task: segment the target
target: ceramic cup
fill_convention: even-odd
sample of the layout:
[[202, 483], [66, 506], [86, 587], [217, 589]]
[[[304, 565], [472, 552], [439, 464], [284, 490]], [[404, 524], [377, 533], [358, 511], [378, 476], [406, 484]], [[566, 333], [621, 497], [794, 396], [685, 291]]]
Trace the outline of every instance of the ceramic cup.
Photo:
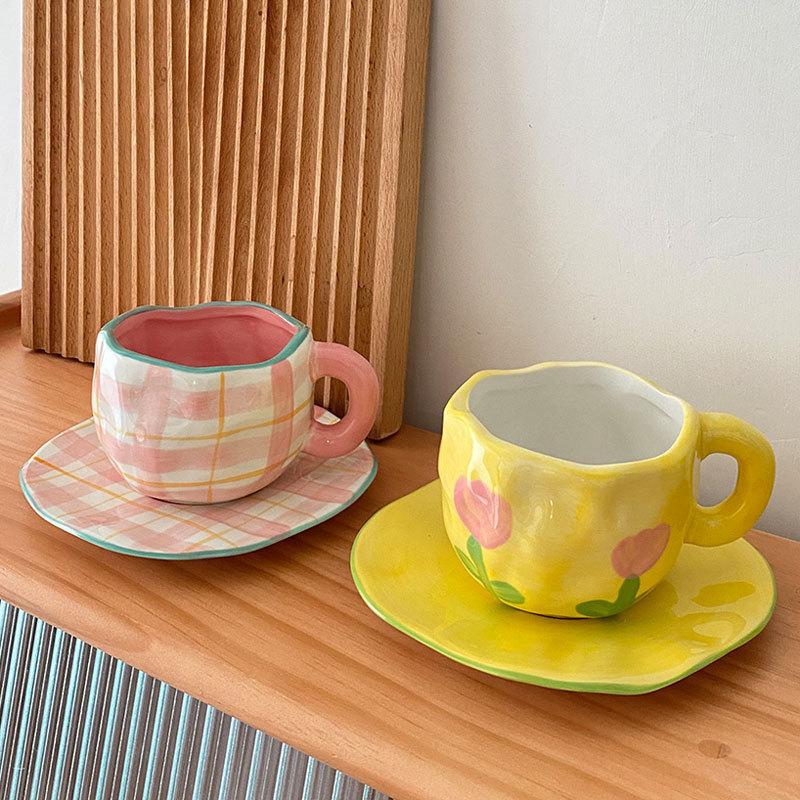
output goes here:
[[[308, 327], [283, 312], [255, 302], [221, 302], [182, 308], [139, 307], [116, 318], [102, 328], [97, 339], [93, 389], [93, 411], [99, 441], [113, 464], [134, 490], [156, 498], [181, 503], [212, 503], [232, 500], [261, 489], [278, 477], [301, 451], [324, 459], [349, 453], [365, 438], [375, 419], [378, 402], [378, 380], [368, 361], [344, 345], [314, 342]], [[340, 422], [328, 426], [314, 420], [314, 382], [324, 375], [338, 378], [347, 385], [350, 409]]]
[[[458, 389], [445, 408], [439, 463], [445, 526], [451, 542], [468, 571], [502, 602], [532, 612], [559, 617], [605, 617], [622, 611], [653, 588], [669, 571], [684, 543], [705, 546], [725, 545], [746, 533], [766, 507], [774, 480], [774, 455], [768, 442], [757, 430], [734, 415], [696, 412], [688, 403], [625, 370], [605, 363], [544, 363], [526, 369], [479, 372]], [[697, 505], [699, 462], [712, 453], [725, 453], [737, 459], [739, 471], [735, 489], [727, 499], [712, 508]]]

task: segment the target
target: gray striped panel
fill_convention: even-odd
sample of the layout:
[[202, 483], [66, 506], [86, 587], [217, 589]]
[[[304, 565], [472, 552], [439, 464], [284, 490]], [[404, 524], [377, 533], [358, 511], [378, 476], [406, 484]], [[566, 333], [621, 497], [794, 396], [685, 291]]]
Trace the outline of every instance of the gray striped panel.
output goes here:
[[7, 800], [117, 799], [212, 800], [217, 798], [251, 800], [387, 800], [386, 796], [326, 765], [55, 628], [6, 603], [0, 602], [0, 798]]

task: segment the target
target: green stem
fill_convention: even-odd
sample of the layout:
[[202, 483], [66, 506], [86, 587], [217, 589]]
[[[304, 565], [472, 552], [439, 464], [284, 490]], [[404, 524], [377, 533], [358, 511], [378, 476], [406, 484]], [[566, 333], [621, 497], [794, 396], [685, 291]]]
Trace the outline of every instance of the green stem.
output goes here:
[[618, 595], [614, 604], [616, 614], [628, 608], [634, 603], [640, 584], [640, 578], [636, 575], [632, 575], [624, 580], [619, 590]]
[[482, 550], [481, 546], [475, 538], [470, 535], [467, 541], [467, 550], [474, 564], [479, 577], [482, 583], [488, 588], [490, 588], [490, 583], [483, 559]]

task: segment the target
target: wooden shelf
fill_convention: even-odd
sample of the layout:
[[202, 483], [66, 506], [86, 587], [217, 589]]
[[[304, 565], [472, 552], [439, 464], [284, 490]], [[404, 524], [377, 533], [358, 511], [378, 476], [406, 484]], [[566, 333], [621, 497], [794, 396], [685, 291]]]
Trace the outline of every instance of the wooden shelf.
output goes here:
[[762, 635], [699, 673], [652, 695], [625, 697], [560, 692], [501, 680], [450, 661], [381, 622], [363, 604], [350, 580], [349, 550], [357, 530], [378, 508], [434, 478], [438, 436], [408, 427], [373, 448], [380, 463], [376, 482], [354, 506], [319, 527], [255, 553], [227, 559], [187, 562], [147, 561], [100, 550], [45, 523], [27, 505], [18, 486], [18, 468], [46, 439], [90, 415], [91, 366], [23, 349], [18, 328], [0, 329], [0, 421], [6, 437], [0, 462], [0, 594], [6, 600], [173, 685], [398, 798], [644, 798], [797, 798], [800, 784], [800, 544], [755, 531], [748, 536], [773, 564], [780, 592], [774, 618]]

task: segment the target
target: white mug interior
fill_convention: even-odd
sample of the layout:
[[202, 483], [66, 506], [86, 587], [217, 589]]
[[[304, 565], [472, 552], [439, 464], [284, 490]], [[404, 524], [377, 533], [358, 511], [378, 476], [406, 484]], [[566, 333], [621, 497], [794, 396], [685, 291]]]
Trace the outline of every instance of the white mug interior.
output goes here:
[[495, 437], [526, 449], [578, 464], [589, 465], [618, 464], [654, 458], [669, 450], [679, 436], [684, 423], [684, 406], [681, 400], [624, 370], [603, 364], [543, 365], [535, 369], [488, 376], [473, 386], [468, 399], [469, 412]]

